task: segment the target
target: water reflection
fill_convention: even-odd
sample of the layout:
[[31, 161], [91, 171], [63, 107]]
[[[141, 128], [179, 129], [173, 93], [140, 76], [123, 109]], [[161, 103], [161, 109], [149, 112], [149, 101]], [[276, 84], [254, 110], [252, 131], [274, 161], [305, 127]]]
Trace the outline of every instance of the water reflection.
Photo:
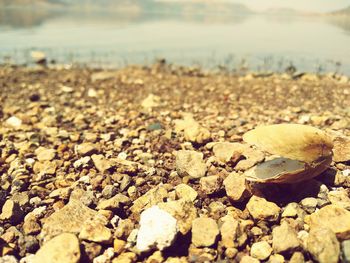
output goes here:
[[290, 10], [277, 10], [264, 13], [255, 13], [242, 5], [225, 3], [195, 2], [168, 3], [149, 0], [137, 1], [111, 1], [107, 0], [99, 1], [97, 6], [86, 0], [87, 5], [47, 5], [42, 7], [10, 8], [0, 8], [0, 56], [7, 55], [15, 50], [15, 60], [23, 62], [31, 49], [41, 49], [60, 62], [66, 62], [74, 59], [81, 62], [88, 62], [92, 60], [104, 60], [116, 64], [117, 60], [127, 63], [140, 63], [151, 61], [156, 57], [166, 57], [172, 62], [184, 64], [228, 64], [234, 61], [236, 65], [246, 64], [254, 68], [278, 70], [293, 63], [302, 70], [313, 71], [322, 68], [332, 71], [337, 63], [341, 62], [345, 72], [350, 73], [350, 15], [306, 15]]

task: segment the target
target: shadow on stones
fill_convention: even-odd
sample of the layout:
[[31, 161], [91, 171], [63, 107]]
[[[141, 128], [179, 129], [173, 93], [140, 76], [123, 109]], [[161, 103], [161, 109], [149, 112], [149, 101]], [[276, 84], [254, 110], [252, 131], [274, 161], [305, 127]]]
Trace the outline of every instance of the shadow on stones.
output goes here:
[[188, 255], [189, 249], [191, 242], [192, 236], [191, 232], [190, 232], [185, 235], [183, 235], [179, 233], [175, 242], [174, 245], [168, 248], [163, 251], [164, 258], [173, 257], [180, 257], [184, 256], [187, 257]]

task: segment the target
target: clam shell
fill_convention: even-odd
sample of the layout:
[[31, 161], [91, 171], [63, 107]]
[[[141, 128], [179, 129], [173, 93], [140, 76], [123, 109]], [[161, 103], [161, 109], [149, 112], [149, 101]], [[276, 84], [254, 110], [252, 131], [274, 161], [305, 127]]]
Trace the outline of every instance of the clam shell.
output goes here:
[[261, 126], [256, 128], [248, 132], [243, 135], [243, 140], [248, 143], [258, 146], [264, 151], [290, 159], [302, 161], [307, 163], [311, 163], [319, 159], [323, 159], [332, 155], [333, 143], [331, 137], [321, 130], [310, 126], [297, 124], [275, 124], [277, 125]]
[[318, 160], [312, 163], [306, 163], [301, 161], [288, 159], [289, 158], [278, 158], [258, 164], [244, 173], [247, 181], [259, 183], [295, 183], [303, 181], [308, 180], [320, 174], [327, 169], [330, 164], [332, 160], [332, 156], [329, 156]]

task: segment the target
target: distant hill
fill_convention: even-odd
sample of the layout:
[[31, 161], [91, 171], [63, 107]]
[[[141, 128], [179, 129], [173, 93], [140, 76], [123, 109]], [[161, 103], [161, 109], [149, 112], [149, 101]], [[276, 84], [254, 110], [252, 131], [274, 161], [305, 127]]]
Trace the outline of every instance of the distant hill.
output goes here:
[[350, 5], [349, 7], [339, 10], [329, 13], [329, 15], [350, 15]]

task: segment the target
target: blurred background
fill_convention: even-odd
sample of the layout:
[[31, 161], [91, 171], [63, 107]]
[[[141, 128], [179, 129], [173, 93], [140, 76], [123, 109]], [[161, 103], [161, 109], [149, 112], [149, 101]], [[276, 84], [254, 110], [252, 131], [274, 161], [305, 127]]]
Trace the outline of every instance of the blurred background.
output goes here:
[[184, 65], [193, 65], [209, 68], [225, 67], [230, 70], [245, 69], [257, 71], [284, 71], [288, 69], [312, 72], [335, 72], [350, 75], [350, 2], [346, 0], [296, 0], [292, 1], [278, 0], [267, 1], [259, 0], [228, 0], [224, 1], [204, 0], [182, 1], [176, 0], [5, 0], [0, 0], [0, 63], [28, 63], [33, 60], [33, 51], [43, 52], [48, 59], [61, 63], [75, 63], [97, 67], [120, 67], [132, 64], [149, 64], [160, 58], [165, 58], [168, 62]]

